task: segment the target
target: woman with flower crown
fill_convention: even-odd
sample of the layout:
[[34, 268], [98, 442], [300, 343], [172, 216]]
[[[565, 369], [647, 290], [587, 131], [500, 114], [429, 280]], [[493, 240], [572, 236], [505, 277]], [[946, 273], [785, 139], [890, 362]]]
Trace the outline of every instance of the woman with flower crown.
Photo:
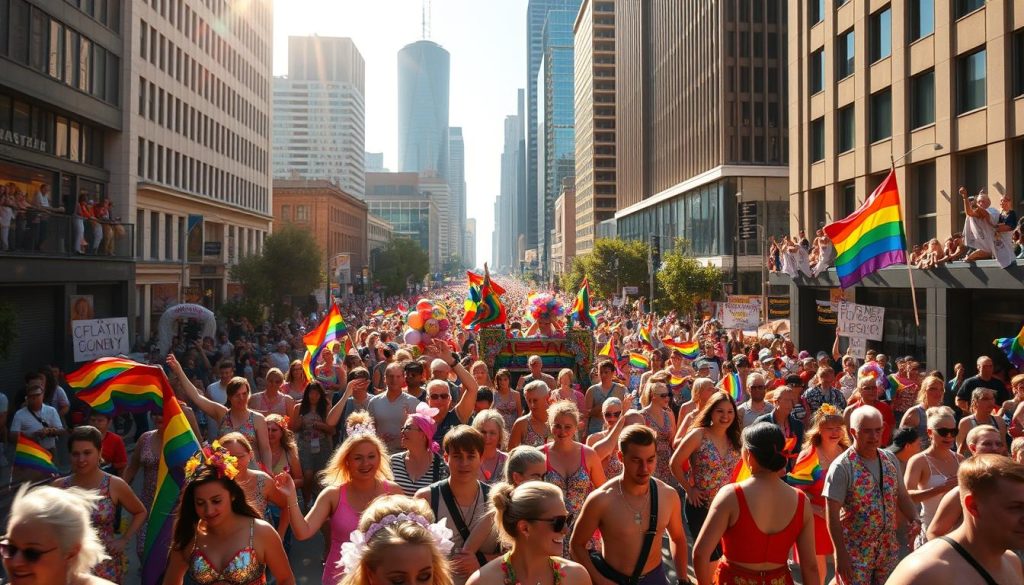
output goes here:
[[281, 473], [274, 478], [278, 489], [285, 495], [291, 525], [295, 538], [302, 540], [310, 539], [325, 523], [329, 523], [331, 537], [323, 573], [323, 583], [338, 583], [343, 571], [339, 564], [342, 544], [348, 541], [351, 534], [359, 525], [360, 516], [371, 502], [382, 495], [402, 493], [402, 489], [392, 481], [392, 474], [383, 443], [377, 436], [369, 415], [363, 411], [350, 414], [348, 421], [347, 438], [332, 455], [325, 469], [317, 475], [325, 487], [320, 493], [308, 514], [304, 517], [298, 507], [295, 485], [289, 474]]
[[[339, 585], [385, 585], [391, 583], [415, 583], [419, 585], [454, 585], [446, 558], [453, 546], [452, 537], [453, 533], [444, 520], [437, 523], [427, 502], [402, 495], [388, 495], [377, 498], [364, 511], [351, 541], [343, 544], [340, 563], [345, 574]], [[337, 581], [323, 583], [334, 585]]]
[[518, 486], [505, 483], [496, 485], [489, 497], [500, 539], [510, 550], [482, 567], [471, 576], [466, 585], [478, 585], [496, 583], [507, 585], [526, 583], [541, 585], [590, 585], [592, 579], [581, 565], [562, 558], [563, 548], [562, 542], [568, 538], [569, 518], [561, 490], [554, 485], [540, 481], [529, 481]]
[[280, 538], [272, 526], [259, 519], [260, 515], [249, 503], [243, 490], [234, 480], [238, 471], [236, 459], [219, 446], [206, 449], [186, 464], [186, 482], [173, 532], [164, 585], [182, 585], [187, 574], [191, 582], [201, 585], [261, 585], [265, 583], [267, 570], [275, 578], [278, 585], [294, 585], [295, 580]]

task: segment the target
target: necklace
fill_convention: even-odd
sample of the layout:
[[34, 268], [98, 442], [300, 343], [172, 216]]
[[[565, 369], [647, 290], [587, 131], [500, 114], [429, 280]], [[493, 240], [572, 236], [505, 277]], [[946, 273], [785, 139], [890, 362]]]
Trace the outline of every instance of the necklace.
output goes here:
[[[633, 512], [633, 520], [635, 524], [639, 526], [642, 525], [642, 511], [638, 511], [632, 507], [626, 498], [622, 489], [620, 480], [617, 486], [624, 503], [631, 512]], [[648, 491], [644, 498], [645, 506], [647, 506], [647, 500], [651, 493]]]

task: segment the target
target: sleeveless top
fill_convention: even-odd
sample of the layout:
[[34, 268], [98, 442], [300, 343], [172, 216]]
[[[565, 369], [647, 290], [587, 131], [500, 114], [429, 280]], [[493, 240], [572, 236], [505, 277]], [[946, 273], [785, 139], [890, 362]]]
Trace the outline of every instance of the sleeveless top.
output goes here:
[[514, 390], [510, 390], [507, 398], [501, 395], [496, 389], [493, 395], [493, 408], [501, 414], [505, 422], [506, 428], [510, 431], [515, 422], [518, 417], [517, 404], [519, 400], [519, 395]]
[[408, 473], [406, 465], [406, 451], [391, 454], [389, 460], [395, 483], [399, 485], [406, 496], [413, 497], [418, 490], [449, 477], [449, 469], [439, 454], [432, 453], [432, 462], [423, 475], [414, 480]]
[[739, 451], [731, 448], [724, 454], [720, 453], [716, 445], [705, 433], [701, 440], [701, 444], [691, 457], [691, 471], [695, 486], [699, 489], [709, 491], [708, 502], [712, 500], [720, 488], [730, 483], [733, 472], [739, 459]]
[[521, 444], [539, 448], [545, 445], [551, 437], [550, 427], [544, 422], [544, 434], [543, 436], [534, 430], [532, 416], [526, 419], [526, 427]]
[[489, 485], [493, 485], [505, 481], [504, 470], [505, 464], [508, 457], [507, 453], [498, 450], [496, 453], [495, 462], [489, 466], [482, 461], [480, 472], [480, 481]]
[[[510, 561], [511, 551], [504, 554], [501, 561], [502, 585], [520, 585]], [[559, 563], [554, 557], [549, 557], [549, 563], [553, 576], [553, 585], [561, 585], [565, 574], [564, 570]]]
[[254, 395], [255, 403], [254, 409], [264, 414], [278, 414], [282, 416], [287, 416], [291, 413], [286, 412], [286, 402], [283, 394], [279, 392], [277, 401], [272, 404], [267, 403], [266, 392], [262, 392]]
[[737, 484], [734, 489], [738, 500], [739, 516], [736, 523], [726, 529], [721, 540], [723, 554], [729, 561], [754, 564], [767, 563], [786, 565], [789, 551], [793, 546], [803, 527], [803, 514], [805, 499], [801, 493], [797, 494], [798, 502], [793, 516], [785, 528], [777, 533], [769, 534], [763, 532], [757, 525], [751, 513], [741, 486]]
[[[942, 493], [931, 497], [920, 502], [922, 510], [921, 518], [923, 527], [927, 527], [931, 522], [934, 517], [941, 499], [946, 494]], [[927, 483], [923, 488], [932, 488], [940, 486], [946, 483], [950, 478], [946, 476], [933, 464], [931, 455], [925, 454], [923, 456], [928, 464], [930, 475]]]
[[656, 467], [653, 474], [656, 478], [665, 482], [672, 486], [677, 485], [677, 481], [671, 471], [670, 462], [673, 451], [672, 445], [671, 422], [667, 411], [662, 411], [661, 424], [656, 422], [650, 411], [643, 410], [644, 423], [656, 433]]
[[[581, 445], [580, 464], [576, 471], [564, 476], [555, 469], [550, 463], [549, 445], [545, 445], [542, 449], [546, 458], [546, 471], [544, 480], [561, 488], [564, 500], [569, 517], [569, 531], [570, 535], [584, 503], [591, 490], [595, 487], [586, 466], [585, 450]], [[563, 558], [570, 558], [569, 543], [567, 539], [563, 543]]]
[[[330, 519], [330, 543], [329, 552], [323, 568], [322, 583], [340, 583], [344, 571], [338, 564], [341, 559], [341, 545], [350, 540], [351, 533], [357, 529], [362, 511], [354, 510], [347, 499], [347, 484], [340, 486], [338, 504]], [[387, 484], [383, 484], [384, 495], [390, 494], [390, 489]]]
[[234, 554], [223, 570], [216, 570], [206, 555], [198, 547], [199, 534], [197, 534], [190, 557], [188, 565], [188, 573], [192, 580], [200, 585], [211, 585], [215, 583], [223, 583], [229, 585], [260, 585], [266, 583], [265, 574], [265, 565], [257, 562], [254, 544], [254, 530], [255, 520], [251, 520], [250, 525], [249, 545]]
[[228, 411], [219, 423], [219, 437], [231, 432], [237, 432], [245, 436], [253, 448], [258, 450], [254, 420], [255, 412], [249, 411], [247, 420], [243, 424], [236, 428], [233, 423], [230, 410]]
[[[127, 558], [124, 551], [115, 552], [110, 549], [110, 543], [117, 538], [115, 531], [115, 526], [117, 507], [114, 503], [110, 490], [111, 475], [104, 473], [97, 491], [101, 499], [97, 501], [96, 506], [90, 516], [90, 523], [97, 533], [107, 552], [110, 557], [94, 566], [91, 572], [95, 575], [119, 583], [124, 582], [127, 565]], [[69, 476], [63, 479], [60, 487], [67, 489], [74, 486], [73, 477]]]

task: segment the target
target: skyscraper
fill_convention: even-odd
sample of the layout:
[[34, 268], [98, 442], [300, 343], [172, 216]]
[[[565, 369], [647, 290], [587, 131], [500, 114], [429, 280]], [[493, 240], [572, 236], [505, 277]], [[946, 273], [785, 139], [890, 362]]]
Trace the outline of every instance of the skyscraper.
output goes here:
[[350, 38], [312, 37], [289, 37], [289, 71], [287, 76], [274, 78], [273, 173], [275, 178], [327, 179], [331, 181], [353, 196], [363, 199], [365, 188], [365, 106], [365, 66], [363, 58]]
[[420, 40], [405, 46], [398, 52], [398, 171], [403, 172], [417, 172], [425, 176], [448, 178], [449, 150], [448, 126], [449, 122], [449, 91], [450, 57], [449, 52], [430, 40]]
[[526, 221], [527, 206], [521, 202], [520, 191], [525, 191], [525, 176], [521, 164], [523, 157], [524, 89], [519, 89], [517, 93], [517, 114], [506, 116], [504, 126], [504, 147], [501, 156], [501, 179], [499, 195], [496, 202], [495, 223], [495, 243], [492, 253], [493, 264], [499, 269], [506, 270], [518, 270], [519, 256], [517, 252], [517, 237]]
[[463, 243], [466, 231], [466, 193], [465, 170], [465, 147], [461, 127], [449, 127], [449, 168], [448, 179], [451, 201], [449, 208], [451, 209], [451, 219], [449, 226], [451, 250], [460, 256], [465, 261], [469, 261], [465, 255]]
[[[535, 248], [537, 243], [538, 208], [537, 203], [538, 146], [537, 139], [537, 76], [543, 52], [543, 30], [549, 10], [560, 9], [570, 10], [575, 14], [579, 9], [581, 0], [530, 0], [527, 9], [527, 76], [525, 119], [525, 138], [523, 194], [516, 201], [517, 208], [525, 210], [526, 214], [519, 226], [517, 235], [525, 235], [526, 248]], [[570, 73], [569, 81], [571, 86], [572, 73]]]

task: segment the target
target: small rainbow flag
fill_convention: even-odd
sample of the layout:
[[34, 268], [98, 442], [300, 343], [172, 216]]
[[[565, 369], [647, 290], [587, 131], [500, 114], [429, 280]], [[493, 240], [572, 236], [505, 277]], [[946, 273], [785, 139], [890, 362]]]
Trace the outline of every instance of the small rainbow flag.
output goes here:
[[693, 360], [699, 356], [700, 350], [700, 345], [698, 341], [693, 341], [677, 342], [672, 337], [668, 337], [662, 340], [662, 344], [672, 350], [680, 352], [685, 358]]
[[639, 330], [639, 336], [642, 347], [643, 346], [650, 350], [654, 350], [653, 346], [649, 328], [646, 326], [641, 326]]
[[593, 329], [597, 327], [597, 321], [596, 316], [590, 311], [590, 291], [588, 278], [584, 277], [580, 290], [578, 292], [570, 313], [572, 318], [582, 327]]
[[1012, 338], [1001, 338], [993, 340], [993, 344], [1005, 353], [1010, 362], [1019, 369], [1024, 369], [1024, 325], [1017, 336]]
[[386, 315], [383, 309], [379, 309], [375, 311], [370, 315], [377, 317]]
[[58, 475], [59, 473], [53, 462], [53, 457], [51, 453], [40, 445], [23, 434], [19, 433], [15, 451], [13, 465], [20, 468], [30, 469], [52, 475]]
[[[346, 324], [336, 304], [332, 303], [329, 312], [317, 326], [303, 337], [303, 341], [310, 356], [309, 364], [314, 367], [319, 363], [321, 351], [335, 341], [341, 342], [348, 337]], [[306, 374], [308, 379], [313, 380], [312, 371], [307, 367]]]
[[737, 463], [732, 473], [730, 483], [738, 483], [752, 477], [752, 471], [742, 458]]
[[500, 299], [500, 295], [504, 293], [504, 289], [491, 281], [487, 264], [484, 264], [485, 271], [480, 288], [480, 301], [477, 306], [475, 315], [468, 328], [475, 330], [482, 328], [503, 325], [507, 319], [507, 312]]
[[742, 394], [742, 385], [740, 377], [736, 371], [726, 375], [722, 381], [722, 391], [730, 395], [735, 403], [739, 404], [741, 402]]
[[630, 365], [636, 368], [643, 369], [648, 369], [650, 366], [650, 360], [640, 353], [631, 352], [630, 354], [629, 361]]
[[615, 349], [614, 344], [614, 337], [609, 337], [607, 342], [598, 353], [599, 356], [606, 356], [616, 360], [618, 355]]
[[820, 465], [820, 461], [816, 449], [812, 448], [811, 450], [803, 454], [797, 459], [791, 472], [786, 475], [785, 481], [795, 487], [810, 486], [817, 482], [822, 476], [824, 472]]
[[99, 385], [128, 370], [142, 364], [125, 358], [115, 357], [104, 357], [93, 361], [66, 376], [67, 383], [74, 389], [81, 390]]

